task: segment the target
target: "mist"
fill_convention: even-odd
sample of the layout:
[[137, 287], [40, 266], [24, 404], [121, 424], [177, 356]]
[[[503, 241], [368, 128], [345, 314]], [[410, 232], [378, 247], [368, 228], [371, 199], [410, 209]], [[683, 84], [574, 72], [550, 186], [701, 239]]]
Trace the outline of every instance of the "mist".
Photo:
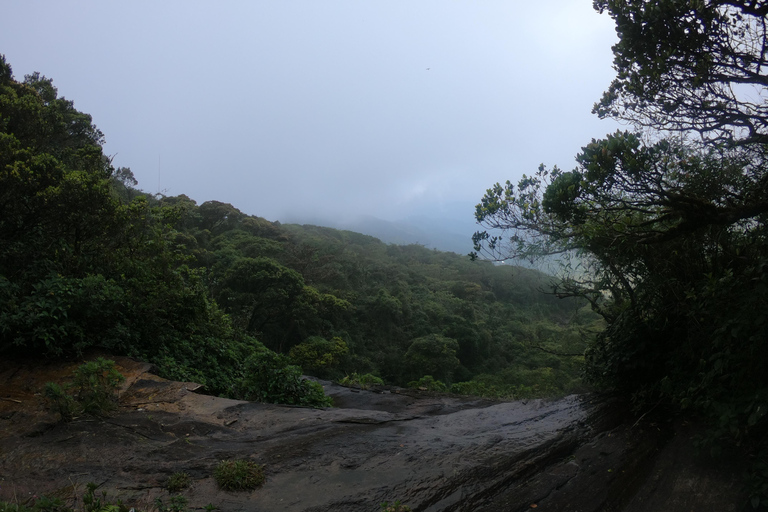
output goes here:
[[533, 173], [540, 163], [571, 169], [576, 153], [593, 138], [617, 130], [617, 125], [592, 116], [591, 109], [613, 77], [611, 47], [616, 39], [612, 20], [593, 11], [591, 1], [553, 0], [544, 2], [326, 1], [204, 3], [200, 2], [7, 2], [0, 23], [0, 47], [18, 78], [35, 70], [53, 79], [61, 94], [87, 112], [106, 136], [106, 150], [116, 166], [130, 167], [145, 191], [170, 195], [186, 194], [200, 203], [209, 200], [228, 202], [247, 213], [273, 220], [353, 225], [361, 215], [389, 221], [445, 219], [445, 229], [466, 232], [473, 223], [473, 207], [490, 185]]

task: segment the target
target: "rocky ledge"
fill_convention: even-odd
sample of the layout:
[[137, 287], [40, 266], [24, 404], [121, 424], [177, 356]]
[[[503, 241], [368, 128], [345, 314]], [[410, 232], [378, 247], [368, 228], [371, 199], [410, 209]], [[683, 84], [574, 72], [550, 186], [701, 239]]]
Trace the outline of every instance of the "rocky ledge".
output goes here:
[[[166, 381], [150, 373], [150, 365], [125, 358], [114, 358], [126, 379], [120, 394], [120, 411], [106, 419], [83, 418], [60, 424], [39, 395], [46, 381], [63, 380], [77, 364], [33, 365], [16, 362], [0, 362], [0, 500], [23, 503], [34, 495], [54, 495], [68, 500], [82, 495], [86, 483], [93, 482], [111, 497], [150, 510], [156, 497], [167, 498], [166, 481], [177, 471], [191, 475], [192, 487], [183, 491], [191, 509], [213, 504], [221, 510], [320, 512], [378, 511], [382, 502], [398, 500], [415, 511], [513, 512], [533, 509], [544, 511], [740, 511], [746, 501], [739, 479], [744, 464], [735, 456], [714, 462], [696, 456], [692, 440], [698, 426], [657, 416], [632, 417], [620, 404], [593, 396], [571, 396], [556, 400], [498, 402], [393, 389], [362, 391], [323, 383], [336, 407], [321, 410], [244, 402], [213, 397], [195, 392], [196, 384]], [[249, 459], [265, 466], [266, 483], [255, 491], [235, 493], [218, 489], [212, 475], [218, 462], [229, 459]]]

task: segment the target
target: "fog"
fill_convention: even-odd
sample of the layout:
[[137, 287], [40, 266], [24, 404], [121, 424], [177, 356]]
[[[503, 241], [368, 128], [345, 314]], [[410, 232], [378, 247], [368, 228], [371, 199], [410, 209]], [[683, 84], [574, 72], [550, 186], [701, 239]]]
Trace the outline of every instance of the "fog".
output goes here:
[[106, 150], [116, 166], [131, 167], [143, 190], [170, 195], [186, 194], [199, 202], [216, 199], [271, 220], [348, 219], [363, 214], [396, 221], [415, 215], [460, 218], [472, 223], [472, 207], [491, 184], [534, 172], [540, 163], [570, 169], [581, 146], [619, 127], [589, 113], [613, 77], [611, 47], [616, 37], [611, 19], [592, 10], [591, 0], [504, 1], [366, 1], [120, 2], [4, 1], [0, 21], [0, 47], [18, 79], [36, 70], [53, 79], [61, 94], [91, 116], [106, 136]]

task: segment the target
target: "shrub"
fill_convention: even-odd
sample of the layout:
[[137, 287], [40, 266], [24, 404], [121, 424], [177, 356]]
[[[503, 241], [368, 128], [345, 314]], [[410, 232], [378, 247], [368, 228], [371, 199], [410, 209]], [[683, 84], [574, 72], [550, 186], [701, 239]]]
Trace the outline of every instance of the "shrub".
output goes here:
[[362, 389], [368, 389], [376, 385], [384, 385], [384, 381], [380, 378], [372, 374], [368, 373], [361, 375], [357, 373], [353, 373], [350, 375], [346, 376], [338, 382], [340, 385], [350, 387], [356, 387]]
[[67, 422], [72, 420], [80, 411], [80, 405], [75, 401], [74, 397], [66, 393], [63, 388], [59, 384], [52, 382], [45, 383], [44, 395], [52, 404], [53, 408], [59, 413], [61, 421]]
[[239, 491], [252, 490], [262, 485], [265, 480], [263, 466], [252, 461], [242, 460], [226, 460], [219, 463], [214, 472], [214, 478], [221, 489], [229, 491]]
[[114, 361], [99, 358], [95, 361], [86, 362], [75, 370], [75, 375], [72, 387], [75, 391], [75, 400], [80, 403], [85, 414], [98, 415], [103, 415], [117, 408], [117, 398], [116, 393], [119, 386], [126, 378], [116, 370]]
[[246, 361], [244, 365], [244, 376], [235, 386], [235, 397], [240, 399], [270, 403], [316, 407], [331, 407], [332, 399], [325, 395], [323, 388], [319, 383], [304, 378], [299, 367], [289, 364], [289, 360], [285, 356], [269, 351], [262, 351], [253, 354]]
[[[170, 497], [170, 503], [167, 507], [161, 498], [156, 498], [155, 503], [155, 508], [157, 512], [186, 512], [188, 502], [186, 497], [180, 495]], [[106, 512], [107, 508], [103, 510], [99, 510], [98, 512]]]
[[178, 492], [189, 487], [191, 483], [191, 478], [187, 473], [181, 472], [177, 472], [170, 476], [166, 484], [166, 488], [169, 492], [174, 493]]
[[46, 383], [44, 393], [45, 397], [52, 402], [53, 407], [60, 415], [62, 421], [70, 421], [81, 414], [87, 414], [97, 416], [103, 416], [116, 409], [116, 392], [119, 385], [125, 378], [116, 370], [114, 361], [99, 358], [95, 361], [86, 362], [75, 370], [73, 382], [64, 386], [51, 382]]
[[382, 512], [411, 512], [412, 509], [406, 505], [402, 504], [399, 500], [391, 504], [387, 502], [381, 503]]

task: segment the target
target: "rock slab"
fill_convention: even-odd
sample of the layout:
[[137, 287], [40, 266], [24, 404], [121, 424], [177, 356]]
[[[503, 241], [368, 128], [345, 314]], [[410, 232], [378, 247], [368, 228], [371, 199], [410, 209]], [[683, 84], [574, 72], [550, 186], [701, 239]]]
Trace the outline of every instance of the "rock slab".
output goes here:
[[[47, 380], [64, 381], [77, 363], [43, 365], [14, 362], [0, 363], [0, 500], [22, 503], [36, 495], [53, 495], [69, 500], [82, 495], [87, 482], [94, 482], [111, 497], [145, 510], [153, 508], [155, 498], [170, 499], [164, 485], [172, 474], [183, 471], [191, 476], [192, 486], [182, 492], [192, 509], [212, 504], [223, 510], [310, 512], [378, 511], [381, 503], [399, 501], [420, 512], [558, 510], [587, 512], [605, 510], [739, 510], [746, 500], [738, 481], [738, 459], [718, 466], [694, 458], [692, 444], [693, 426], [671, 422], [623, 422], [629, 417], [622, 406], [593, 396], [571, 396], [556, 400], [500, 402], [391, 389], [363, 392], [323, 382], [336, 407], [322, 410], [235, 401], [200, 394], [193, 383], [170, 382], [151, 374], [149, 365], [126, 358], [113, 358], [127, 379], [121, 391], [119, 412], [106, 419], [81, 418], [69, 423], [60, 423], [39, 394]], [[230, 459], [248, 459], [264, 465], [267, 478], [261, 489], [242, 493], [220, 491], [212, 476], [217, 463]]]

